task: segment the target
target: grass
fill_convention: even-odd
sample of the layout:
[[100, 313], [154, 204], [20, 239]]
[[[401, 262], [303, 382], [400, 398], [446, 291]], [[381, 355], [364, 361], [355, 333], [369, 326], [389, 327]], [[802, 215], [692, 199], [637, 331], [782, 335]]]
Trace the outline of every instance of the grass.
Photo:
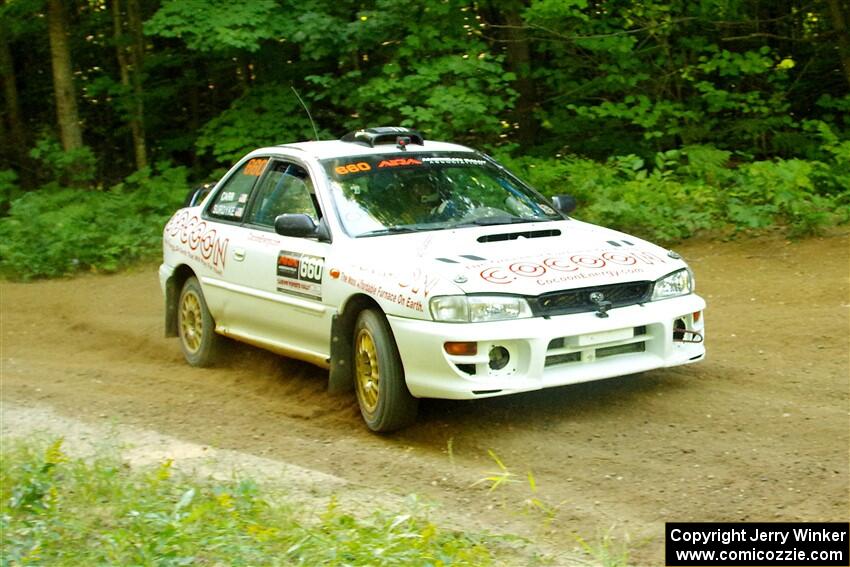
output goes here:
[[[598, 530], [594, 538], [586, 539], [575, 533], [570, 534], [578, 546], [578, 553], [570, 558], [570, 563], [585, 565], [597, 565], [603, 567], [627, 567], [630, 560], [630, 539], [627, 534], [616, 537], [613, 526], [604, 532]], [[537, 481], [532, 471], [528, 469], [525, 474], [529, 496], [523, 500], [522, 506], [510, 506], [507, 501], [502, 501], [505, 508], [538, 514], [541, 519], [541, 527], [550, 527], [554, 523], [561, 508], [566, 503], [551, 504], [540, 493]], [[498, 467], [498, 471], [492, 471], [471, 485], [489, 484], [488, 492], [492, 493], [501, 487], [511, 484], [524, 484], [520, 476], [514, 473], [492, 449], [487, 450], [489, 457]], [[449, 444], [449, 454], [451, 455], [451, 438]]]
[[287, 503], [285, 494], [271, 494], [251, 480], [220, 482], [189, 478], [172, 470], [170, 460], [150, 469], [130, 469], [116, 453], [103, 453], [86, 461], [66, 455], [59, 440], [48, 444], [29, 441], [5, 446], [0, 463], [0, 529], [2, 536], [1, 565], [99, 565], [108, 564], [161, 565], [477, 565], [504, 564], [506, 544], [495, 539], [443, 529], [419, 515], [378, 512], [365, 518], [357, 518], [340, 510], [333, 502], [322, 513], [309, 513]]
[[595, 540], [588, 541], [578, 536], [574, 536], [583, 551], [588, 555], [593, 558], [594, 562], [603, 567], [626, 567], [629, 563], [629, 553], [628, 540], [619, 539], [612, 534], [613, 528], [601, 533], [597, 533]]
[[[376, 511], [369, 515], [352, 515], [340, 509], [334, 500], [318, 513], [292, 504], [286, 493], [271, 490], [249, 479], [221, 481], [191, 477], [174, 470], [170, 459], [150, 468], [130, 468], [115, 448], [100, 449], [96, 456], [85, 459], [71, 457], [63, 451], [62, 441], [5, 441], [0, 452], [0, 567], [19, 565], [115, 565], [120, 564], [171, 566], [195, 565], [462, 566], [560, 564], [562, 558], [542, 556], [526, 548], [528, 542], [514, 536], [488, 536], [445, 529], [430, 521], [415, 499], [409, 500], [406, 513]], [[624, 567], [629, 561], [629, 542], [616, 537], [609, 531], [587, 540], [570, 533], [577, 544], [576, 554], [568, 556], [570, 564]], [[528, 484], [531, 496], [522, 503], [522, 511], [540, 514], [542, 525], [551, 527], [560, 506], [551, 506], [540, 496], [535, 476], [528, 470], [525, 480], [513, 474], [492, 450], [489, 455], [499, 468], [475, 484], [488, 483], [490, 493], [509, 483]]]

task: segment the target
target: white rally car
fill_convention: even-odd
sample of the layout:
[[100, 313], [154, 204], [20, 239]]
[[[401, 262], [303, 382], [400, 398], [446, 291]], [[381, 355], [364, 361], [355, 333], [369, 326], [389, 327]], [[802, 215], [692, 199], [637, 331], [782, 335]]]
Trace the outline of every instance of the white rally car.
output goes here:
[[214, 361], [219, 334], [329, 368], [331, 391], [355, 390], [364, 420], [373, 431], [391, 431], [414, 420], [419, 397], [470, 399], [502, 395], [606, 378], [702, 360], [704, 300], [695, 294], [692, 272], [677, 254], [626, 234], [566, 217], [576, 203], [566, 195], [547, 200], [489, 157], [460, 145], [424, 140], [420, 133], [402, 128], [371, 128], [346, 135], [340, 140], [296, 143], [258, 149], [245, 156], [212, 189], [202, 188], [170, 220], [164, 230], [164, 260], [158, 272], [165, 295], [167, 336], [178, 336], [188, 363], [202, 367]]

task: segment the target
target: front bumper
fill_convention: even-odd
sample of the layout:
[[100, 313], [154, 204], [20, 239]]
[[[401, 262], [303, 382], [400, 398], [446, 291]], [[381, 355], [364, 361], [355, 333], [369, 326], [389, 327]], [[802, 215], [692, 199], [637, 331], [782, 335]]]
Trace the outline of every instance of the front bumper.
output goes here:
[[[598, 317], [592, 312], [545, 318], [538, 317], [518, 320], [467, 324], [445, 323], [388, 316], [399, 349], [409, 390], [414, 396], [451, 399], [467, 399], [496, 396], [613, 377], [695, 362], [705, 357], [704, 343], [675, 341], [674, 334], [681, 339], [681, 325], [703, 337], [705, 301], [694, 293], [686, 296], [609, 310], [607, 319]], [[478, 342], [478, 354], [473, 356], [448, 355], [443, 347], [446, 341]], [[508, 351], [510, 357], [504, 368], [494, 369], [490, 366], [490, 351], [498, 346]], [[698, 335], [686, 332], [685, 339], [692, 339]]]

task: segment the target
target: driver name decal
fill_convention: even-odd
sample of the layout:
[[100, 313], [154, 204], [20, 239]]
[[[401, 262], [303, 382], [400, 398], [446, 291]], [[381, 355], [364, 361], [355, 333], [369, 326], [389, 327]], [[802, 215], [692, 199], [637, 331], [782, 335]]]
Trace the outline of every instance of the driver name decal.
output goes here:
[[276, 272], [278, 292], [285, 293], [316, 299], [322, 299], [322, 288], [321, 283], [324, 270], [324, 258], [290, 251], [280, 251], [278, 255]]

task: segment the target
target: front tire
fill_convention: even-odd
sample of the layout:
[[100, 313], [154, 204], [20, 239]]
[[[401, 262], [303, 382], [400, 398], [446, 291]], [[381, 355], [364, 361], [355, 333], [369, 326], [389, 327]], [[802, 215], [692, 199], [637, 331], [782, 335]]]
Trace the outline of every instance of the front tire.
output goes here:
[[195, 277], [190, 277], [185, 281], [178, 301], [177, 318], [178, 333], [182, 350], [186, 360], [191, 366], [200, 367], [206, 367], [214, 363], [221, 346], [221, 337], [215, 333], [215, 322], [207, 307], [199, 282]]
[[388, 323], [382, 313], [374, 310], [364, 310], [358, 317], [354, 330], [353, 343], [354, 373], [356, 394], [363, 418], [369, 428], [376, 432], [390, 432], [411, 424], [415, 419], [418, 407], [418, 400], [411, 395], [406, 385], [402, 363]]

